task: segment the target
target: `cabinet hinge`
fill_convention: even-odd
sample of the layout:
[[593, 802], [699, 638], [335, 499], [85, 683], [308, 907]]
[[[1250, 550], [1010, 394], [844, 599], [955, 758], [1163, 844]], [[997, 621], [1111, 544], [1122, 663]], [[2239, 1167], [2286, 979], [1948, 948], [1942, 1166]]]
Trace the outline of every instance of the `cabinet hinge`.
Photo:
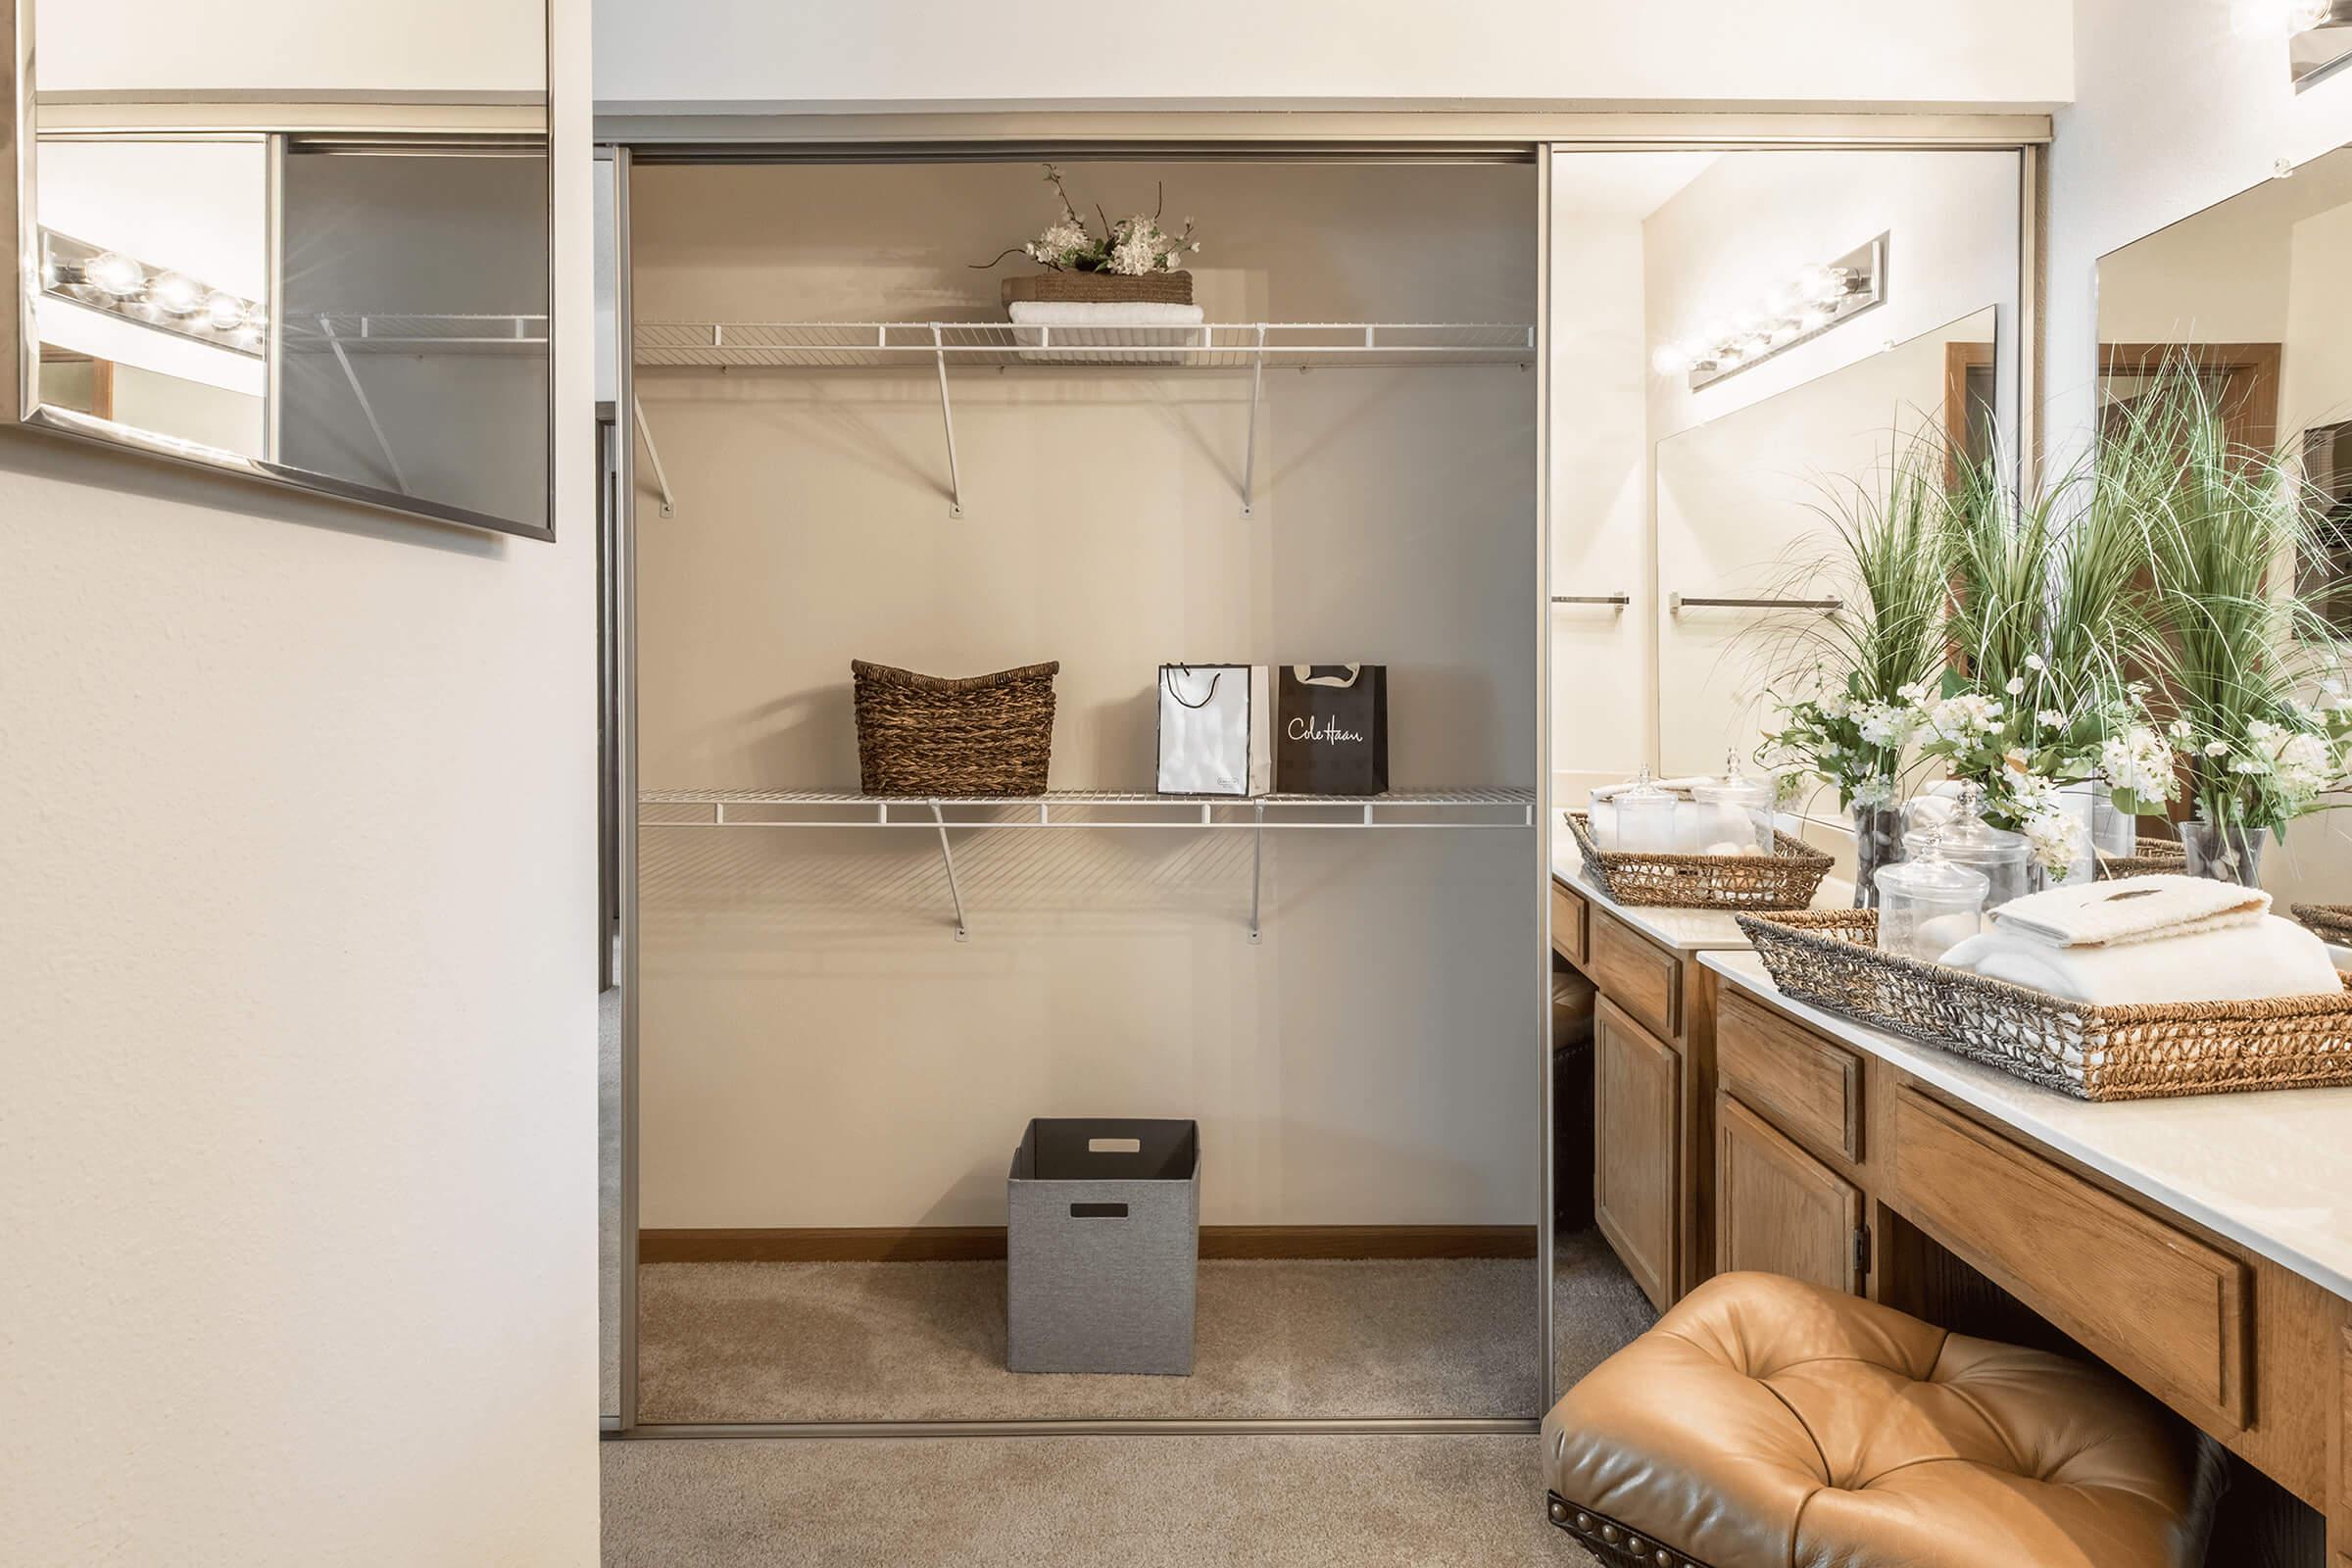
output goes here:
[[1869, 1225], [1856, 1226], [1853, 1237], [1854, 1250], [1854, 1272], [1858, 1278], [1867, 1277], [1871, 1272], [1873, 1260], [1873, 1239]]

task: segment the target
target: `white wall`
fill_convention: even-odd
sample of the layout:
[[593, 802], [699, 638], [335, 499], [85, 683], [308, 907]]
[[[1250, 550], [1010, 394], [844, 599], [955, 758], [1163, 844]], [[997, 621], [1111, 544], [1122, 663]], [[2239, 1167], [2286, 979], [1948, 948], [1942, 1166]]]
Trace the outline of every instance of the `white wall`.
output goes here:
[[832, 107], [983, 107], [1024, 101], [1128, 108], [1233, 102], [1481, 104], [1863, 105], [1888, 103], [2044, 108], [2069, 97], [2072, 60], [2063, 8], [2042, 0], [1975, 0], [1967, 5], [1906, 7], [1898, 19], [1871, 0], [1688, 0], [1635, 5], [1616, 0], [1497, 0], [1441, 11], [1407, 0], [1198, 0], [1184, 7], [1104, 6], [1076, 19], [1066, 6], [1027, 0], [978, 6], [961, 0], [703, 0], [686, 6], [650, 0], [599, 0], [597, 96], [601, 112], [769, 111]]
[[0, 1102], [0, 1532], [10, 1563], [591, 1564], [597, 1559], [593, 609], [585, 8], [566, 5], [561, 177], [564, 383], [561, 544], [501, 540], [294, 499], [27, 435], [0, 444], [0, 994], [8, 998]]
[[547, 81], [546, 7], [531, 0], [406, 0], [391, 6], [368, 0], [237, 0], [234, 9], [192, 7], [181, 0], [39, 0], [34, 9], [40, 90], [45, 94], [140, 91], [247, 90], [282, 92], [294, 98], [324, 93], [509, 93], [542, 91]]

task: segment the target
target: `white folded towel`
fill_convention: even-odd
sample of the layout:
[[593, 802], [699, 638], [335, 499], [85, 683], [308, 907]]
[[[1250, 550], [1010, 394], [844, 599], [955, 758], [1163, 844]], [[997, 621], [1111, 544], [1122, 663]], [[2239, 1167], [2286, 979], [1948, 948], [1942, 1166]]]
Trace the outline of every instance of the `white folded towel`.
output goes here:
[[1013, 323], [1059, 326], [1177, 326], [1200, 324], [1205, 318], [1201, 306], [1164, 303], [1130, 302], [1021, 301], [1007, 307]]
[[2267, 893], [2230, 883], [2180, 874], [2162, 874], [2104, 881], [2073, 882], [2007, 903], [1991, 912], [1993, 923], [2003, 932], [2064, 947], [2120, 946], [2257, 923], [2267, 915], [2272, 901]]
[[1143, 366], [1183, 363], [1187, 351], [1208, 347], [1209, 332], [1202, 325], [1203, 312], [1200, 306], [1146, 303], [1043, 301], [1014, 303], [1008, 307], [1020, 359], [1036, 363]]
[[2342, 983], [2324, 944], [2313, 932], [2280, 917], [2258, 914], [2252, 923], [2210, 929], [2193, 934], [2099, 946], [2058, 946], [2000, 927], [1962, 942], [1942, 956], [1943, 964], [2080, 1002], [2102, 1004], [2245, 1001], [2289, 996], [2337, 994]]

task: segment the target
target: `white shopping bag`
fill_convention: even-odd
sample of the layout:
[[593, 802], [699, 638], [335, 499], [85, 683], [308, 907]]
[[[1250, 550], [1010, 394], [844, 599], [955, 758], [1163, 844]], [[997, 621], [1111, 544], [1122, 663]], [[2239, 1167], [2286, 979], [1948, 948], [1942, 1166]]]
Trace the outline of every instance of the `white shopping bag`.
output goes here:
[[1273, 767], [1271, 680], [1269, 665], [1169, 664], [1159, 669], [1156, 788], [1162, 794], [1247, 796], [1271, 793]]

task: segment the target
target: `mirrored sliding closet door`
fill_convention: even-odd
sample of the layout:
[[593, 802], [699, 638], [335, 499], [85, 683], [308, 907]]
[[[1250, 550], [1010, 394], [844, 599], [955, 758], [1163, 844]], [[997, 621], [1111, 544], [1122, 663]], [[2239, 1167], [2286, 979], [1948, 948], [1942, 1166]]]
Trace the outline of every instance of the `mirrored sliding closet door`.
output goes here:
[[[2016, 151], [1558, 153], [1550, 180], [1549, 652], [1552, 800], [1566, 808], [1648, 766], [1664, 777], [1765, 772], [1756, 756], [1780, 704], [1815, 695], [1815, 668], [1860, 588], [1839, 562], [1838, 534], [1919, 473], [1940, 488], [1967, 473], [2016, 483], [2023, 157]], [[1717, 1175], [1711, 978], [1697, 952], [1743, 941], [1723, 913], [1699, 913], [1682, 945], [1617, 917], [1585, 878], [1568, 833], [1555, 829], [1551, 1050], [1554, 1387], [1570, 1385], [1720, 1265], [1705, 1197]], [[1852, 864], [1834, 797], [1794, 803], [1792, 828]]]

